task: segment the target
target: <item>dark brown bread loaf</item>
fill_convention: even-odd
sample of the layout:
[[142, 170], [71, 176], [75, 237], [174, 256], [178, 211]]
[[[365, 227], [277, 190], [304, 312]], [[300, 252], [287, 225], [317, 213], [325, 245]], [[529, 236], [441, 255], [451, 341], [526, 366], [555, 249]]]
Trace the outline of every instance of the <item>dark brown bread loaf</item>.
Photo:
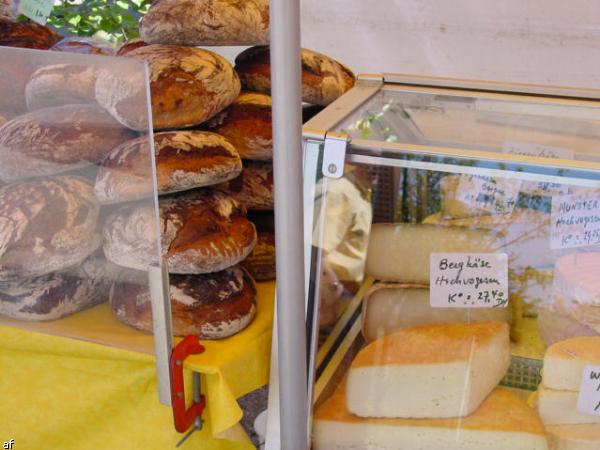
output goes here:
[[243, 46], [267, 44], [269, 40], [269, 0], [161, 0], [153, 4], [140, 23], [140, 30], [142, 38], [149, 43], [156, 43], [189, 46], [231, 46], [238, 45]]
[[233, 104], [205, 124], [207, 128], [226, 137], [235, 147], [242, 158], [249, 160], [271, 160], [273, 153], [271, 105], [271, 97], [265, 94], [250, 92], [242, 92]]
[[0, 128], [0, 178], [7, 181], [55, 174], [99, 162], [116, 146], [133, 137], [133, 133], [125, 129], [104, 110], [95, 105], [68, 105], [59, 107], [41, 109], [9, 121]]
[[59, 176], [52, 180], [46, 179], [9, 184], [0, 187], [0, 281], [42, 275], [61, 270], [80, 263], [99, 247], [100, 239], [96, 229], [99, 211], [92, 188], [84, 179], [68, 176]]
[[273, 168], [271, 163], [250, 161], [246, 161], [241, 174], [237, 178], [217, 186], [216, 188], [228, 193], [248, 209], [251, 210], [272, 210], [274, 206]]
[[[182, 128], [199, 124], [209, 119], [231, 104], [240, 93], [240, 82], [229, 62], [221, 56], [203, 49], [161, 45], [150, 45], [138, 48], [127, 53], [127, 57], [134, 57], [148, 62], [150, 69], [150, 81], [153, 121], [154, 129]], [[133, 128], [140, 129], [137, 125], [124, 117], [122, 109], [127, 108], [132, 98], [138, 98], [144, 85], [141, 80], [119, 81], [119, 74], [103, 72], [99, 77], [96, 86], [96, 96], [99, 103], [112, 113], [117, 120]]]
[[145, 42], [140, 38], [135, 38], [126, 42], [125, 42], [118, 47], [116, 51], [116, 56], [124, 56], [133, 50], [142, 47], [149, 45], [149, 44]]
[[[168, 266], [170, 273], [193, 274], [216, 272], [232, 266], [245, 259], [252, 250], [256, 242], [256, 231], [253, 224], [245, 217], [246, 210], [235, 200], [224, 193], [207, 189], [200, 189], [166, 197], [160, 198], [160, 226], [162, 255]], [[148, 261], [156, 262], [155, 230], [153, 226], [154, 213], [152, 207], [144, 205], [138, 208], [119, 210], [108, 221], [104, 231], [104, 251], [109, 260], [119, 265], [140, 270], [147, 270]]]
[[46, 50], [53, 46], [57, 42], [61, 39], [61, 36], [48, 27], [40, 25], [32, 21], [22, 22], [18, 22], [12, 19], [0, 17], [0, 46], [14, 47]]
[[97, 68], [90, 66], [70, 64], [59, 64], [42, 67], [33, 73], [25, 88], [26, 101], [29, 111], [50, 107], [74, 104], [95, 104], [95, 84], [98, 73]]
[[[223, 137], [215, 133], [196, 131], [173, 131], [153, 134], [156, 159], [156, 175], [159, 194], [164, 194], [217, 184], [234, 178], [239, 175], [242, 169], [242, 163], [234, 147]], [[101, 203], [113, 203], [127, 201], [152, 196], [153, 190], [150, 168], [150, 151], [147, 137], [141, 137], [127, 142], [116, 148], [103, 162], [97, 174], [95, 189], [97, 197]]]
[[73, 36], [62, 39], [51, 47], [50, 50], [54, 51], [74, 53], [113, 56], [115, 52], [114, 48], [108, 42], [101, 40], [92, 38], [77, 36]]
[[256, 281], [269, 281], [275, 279], [276, 270], [275, 249], [275, 232], [274, 215], [272, 211], [251, 211], [248, 215], [248, 219], [254, 224], [257, 230], [257, 243], [250, 255], [240, 265], [245, 268]]
[[[351, 70], [333, 59], [319, 53], [303, 48], [301, 53], [302, 63], [302, 98], [304, 102], [319, 105], [328, 105], [352, 88], [355, 82], [355, 77]], [[271, 89], [271, 75], [269, 47], [264, 46], [250, 48], [241, 53], [236, 59], [235, 69], [241, 80], [244, 89], [261, 92], [269, 94]]]
[[53, 321], [86, 309], [108, 300], [108, 296], [111, 283], [108, 273], [107, 260], [94, 254], [78, 266], [66, 270], [32, 278], [27, 278], [0, 283], [0, 314], [16, 319], [28, 321]]
[[[173, 333], [177, 336], [195, 335], [202, 339], [220, 339], [232, 336], [248, 326], [256, 314], [256, 289], [252, 279], [245, 270], [239, 267], [233, 267], [216, 273], [197, 275], [170, 275], [170, 287]], [[137, 329], [152, 333], [152, 315], [150, 294], [145, 281], [144, 273], [139, 273], [133, 277], [129, 275], [127, 280], [114, 282], [110, 295], [110, 301], [113, 312], [119, 320]]]

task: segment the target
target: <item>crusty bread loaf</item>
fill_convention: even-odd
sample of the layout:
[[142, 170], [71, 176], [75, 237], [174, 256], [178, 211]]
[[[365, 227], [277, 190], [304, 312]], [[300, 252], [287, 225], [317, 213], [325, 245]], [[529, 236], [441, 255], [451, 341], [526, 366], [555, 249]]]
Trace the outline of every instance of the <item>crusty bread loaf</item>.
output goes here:
[[[245, 218], [245, 209], [233, 198], [221, 192], [204, 189], [200, 189], [166, 197], [160, 198], [160, 223], [162, 256], [167, 263], [170, 273], [193, 274], [216, 272], [232, 266], [245, 259], [252, 250], [256, 242], [256, 231], [253, 224]], [[108, 220], [104, 230], [104, 250], [108, 259], [116, 264], [140, 270], [147, 270], [148, 265], [156, 262], [157, 251], [153, 208], [149, 205], [144, 205], [137, 208], [128, 207], [117, 211]]]
[[[223, 137], [214, 133], [197, 131], [168, 131], [154, 134], [157, 186], [159, 194], [164, 194], [217, 184], [232, 179], [239, 175], [242, 169], [242, 163], [234, 147]], [[149, 145], [147, 137], [140, 137], [125, 143], [115, 149], [103, 162], [97, 174], [95, 189], [97, 197], [101, 203], [116, 203], [151, 196], [153, 192]]]
[[17, 9], [14, 1], [12, 0], [0, 0], [0, 18], [4, 18], [13, 19], [16, 17], [16, 9]]
[[9, 120], [17, 116], [27, 112], [25, 97], [25, 88], [28, 81], [32, 74], [36, 70], [34, 58], [25, 59], [25, 55], [19, 55], [19, 57], [9, 63], [0, 63], [0, 114], [4, 116]]
[[[252, 279], [245, 270], [239, 267], [233, 267], [216, 273], [197, 275], [173, 275], [169, 276], [173, 330], [173, 334], [177, 336], [195, 335], [202, 339], [220, 339], [228, 337], [244, 329], [254, 318], [256, 311], [256, 289]], [[137, 329], [152, 333], [152, 318], [151, 299], [144, 273], [139, 272], [133, 275], [127, 273], [123, 280], [114, 282], [110, 294], [110, 301], [113, 312], [119, 320]]]
[[53, 179], [46, 179], [10, 184], [0, 187], [0, 280], [7, 280], [31, 276], [38, 276], [64, 269], [79, 263], [96, 250], [100, 244], [100, 239], [97, 233], [97, 224], [99, 209], [94, 196], [93, 189], [84, 179], [68, 176], [60, 176]]
[[107, 261], [100, 255], [93, 255], [77, 266], [66, 270], [32, 278], [26, 278], [0, 283], [0, 314], [16, 319], [28, 321], [48, 321], [57, 320], [108, 300], [109, 290], [111, 286]]
[[226, 137], [235, 147], [243, 159], [252, 160], [271, 160], [273, 153], [271, 105], [271, 97], [265, 94], [250, 92], [242, 92], [233, 104], [205, 124], [207, 128]]
[[25, 93], [27, 106], [30, 111], [50, 107], [74, 104], [95, 104], [95, 85], [98, 72], [96, 67], [91, 66], [68, 64], [60, 64], [42, 67], [33, 73], [25, 88]]
[[[152, 96], [153, 125], [155, 129], [178, 128], [187, 127], [199, 124], [209, 119], [232, 103], [240, 93], [240, 82], [229, 62], [221, 56], [203, 49], [162, 45], [148, 45], [128, 52], [126, 56], [137, 58], [147, 62], [150, 68], [150, 85]], [[103, 71], [99, 77], [96, 86], [97, 101], [108, 110], [123, 124], [139, 129], [140, 127], [125, 118], [122, 110], [128, 107], [132, 99], [143, 95], [144, 83], [140, 79], [123, 80], [123, 76], [110, 72]]]
[[[302, 63], [302, 98], [304, 102], [320, 105], [328, 105], [354, 86], [355, 77], [351, 70], [333, 59], [319, 53], [303, 48], [301, 53]], [[268, 46], [260, 46], [247, 49], [237, 56], [235, 69], [241, 80], [244, 89], [266, 93], [270, 93], [271, 87], [270, 51]]]
[[41, 109], [14, 119], [0, 128], [0, 177], [6, 181], [55, 174], [98, 162], [108, 155], [113, 148], [134, 136], [130, 131], [126, 130], [105, 111], [95, 105], [67, 105], [59, 107]]
[[48, 27], [36, 23], [31, 21], [23, 22], [18, 22], [12, 19], [0, 17], [0, 46], [14, 47], [46, 50], [53, 46], [57, 42], [61, 39], [61, 36]]
[[93, 38], [78, 36], [71, 36], [63, 39], [58, 42], [51, 47], [50, 50], [55, 51], [85, 54], [101, 55], [110, 56], [114, 55], [115, 51], [109, 42]]
[[140, 31], [142, 36], [147, 42], [188, 46], [214, 46], [237, 45], [244, 46], [266, 44], [269, 40], [269, 0], [161, 0], [153, 4], [140, 23]]
[[241, 175], [232, 180], [217, 186], [217, 188], [230, 194], [249, 210], [272, 210], [274, 205], [273, 169], [272, 164], [263, 162], [245, 161]]
[[256, 245], [250, 254], [241, 264], [250, 274], [256, 281], [267, 281], [274, 280], [276, 272], [275, 247], [275, 235], [274, 216], [272, 211], [251, 211], [248, 215], [248, 219], [254, 224], [257, 230], [257, 241]]
[[131, 51], [136, 49], [142, 47], [150, 45], [144, 41], [140, 38], [135, 38], [125, 42], [118, 47], [116, 51], [116, 56], [125, 56]]

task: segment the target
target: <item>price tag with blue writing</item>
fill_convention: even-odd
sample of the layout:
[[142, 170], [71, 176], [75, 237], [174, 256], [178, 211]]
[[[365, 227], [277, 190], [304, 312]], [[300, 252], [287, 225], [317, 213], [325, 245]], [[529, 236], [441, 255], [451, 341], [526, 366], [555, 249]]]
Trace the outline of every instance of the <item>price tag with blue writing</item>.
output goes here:
[[577, 408], [580, 413], [600, 416], [600, 366], [588, 365], [584, 367], [578, 400]]
[[508, 306], [508, 255], [504, 253], [431, 253], [430, 258], [430, 303], [432, 307], [443, 308], [500, 308]]
[[22, 14], [41, 25], [45, 25], [50, 14], [55, 0], [20, 0], [18, 9], [18, 13]]

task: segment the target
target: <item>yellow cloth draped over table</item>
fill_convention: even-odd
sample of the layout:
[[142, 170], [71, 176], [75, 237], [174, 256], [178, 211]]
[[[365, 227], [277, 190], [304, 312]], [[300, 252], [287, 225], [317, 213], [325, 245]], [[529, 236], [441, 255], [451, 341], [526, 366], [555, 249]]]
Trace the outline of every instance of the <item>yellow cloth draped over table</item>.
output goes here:
[[[60, 321], [46, 324], [26, 324], [30, 330], [76, 336], [84, 340], [74, 340], [0, 325], [0, 448], [4, 441], [15, 439], [15, 449], [36, 450], [40, 449], [83, 450], [91, 449], [146, 450], [174, 448], [181, 435], [174, 431], [171, 409], [158, 403], [156, 374], [153, 354], [144, 351], [152, 348], [152, 337], [132, 330], [112, 318], [107, 303]], [[231, 338], [220, 341], [201, 341], [206, 348], [205, 353], [187, 358], [185, 367], [202, 373], [203, 390], [207, 400], [204, 429], [190, 438], [181, 448], [201, 448], [205, 450], [239, 450], [253, 448], [251, 444], [229, 439], [217, 439], [217, 435], [228, 435], [243, 415], [235, 399], [268, 383], [274, 290], [274, 283], [260, 283], [258, 287], [259, 299], [257, 317], [247, 329]], [[23, 327], [23, 323], [1, 320], [2, 325], [17, 325]], [[136, 351], [126, 350], [128, 342]], [[191, 386], [189, 372], [186, 387]], [[112, 345], [98, 345], [94, 341]]]

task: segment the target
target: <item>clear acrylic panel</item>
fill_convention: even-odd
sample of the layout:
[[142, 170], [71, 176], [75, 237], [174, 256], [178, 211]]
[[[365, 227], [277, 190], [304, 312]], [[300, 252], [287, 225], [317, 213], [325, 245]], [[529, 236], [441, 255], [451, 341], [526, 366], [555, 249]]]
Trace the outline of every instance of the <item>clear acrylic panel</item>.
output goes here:
[[[532, 395], [542, 380], [542, 363], [548, 347], [580, 337], [600, 337], [600, 283], [600, 171], [566, 164], [538, 164], [539, 158], [486, 159], [435, 155], [403, 149], [402, 142], [378, 147], [377, 143], [349, 145], [344, 176], [338, 180], [321, 176], [322, 146], [308, 140], [304, 148], [314, 176], [305, 178], [305, 195], [313, 193], [309, 306], [309, 323], [314, 327], [311, 363], [313, 411], [311, 432], [313, 449], [457, 449], [548, 449], [543, 420], [556, 409], [547, 391], [537, 392], [546, 400], [535, 407]], [[389, 109], [370, 124], [404, 126], [407, 118]], [[478, 139], [487, 133], [458, 133], [471, 149], [486, 150]], [[381, 130], [354, 138], [385, 140]], [[346, 122], [353, 123], [370, 108], [366, 106]], [[575, 415], [576, 394], [569, 394], [570, 407]], [[412, 99], [412, 104], [433, 100], [426, 96]], [[584, 128], [580, 127], [570, 135], [574, 140]], [[435, 141], [450, 146], [454, 139]]]
[[117, 319], [122, 311], [137, 307], [139, 320], [152, 321], [147, 268], [161, 262], [152, 132], [145, 63], [132, 59], [6, 48], [0, 47], [0, 240], [0, 324], [153, 353], [153, 336], [139, 332]]

